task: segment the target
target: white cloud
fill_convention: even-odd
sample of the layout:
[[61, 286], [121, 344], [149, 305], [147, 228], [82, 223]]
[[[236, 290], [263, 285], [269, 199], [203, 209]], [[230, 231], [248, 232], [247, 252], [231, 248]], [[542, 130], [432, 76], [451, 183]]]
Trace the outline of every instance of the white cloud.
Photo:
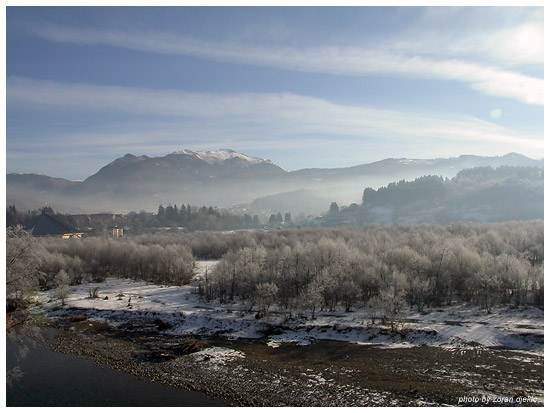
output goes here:
[[[410, 141], [427, 142], [431, 140], [463, 142], [483, 142], [512, 145], [519, 151], [543, 148], [543, 134], [526, 134], [473, 118], [458, 116], [440, 116], [379, 109], [368, 107], [337, 104], [323, 99], [293, 94], [254, 94], [250, 93], [230, 94], [192, 93], [173, 90], [159, 90], [74, 84], [15, 77], [9, 77], [7, 81], [7, 106], [14, 109], [51, 111], [56, 110], [115, 114], [119, 120], [114, 128], [99, 127], [90, 134], [84, 134], [80, 131], [70, 130], [82, 142], [90, 142], [92, 133], [97, 133], [98, 144], [109, 142], [111, 134], [122, 148], [136, 136], [136, 141], [145, 144], [147, 140], [172, 142], [176, 136], [218, 142], [223, 139], [236, 141], [251, 140], [265, 143], [280, 138], [289, 139], [331, 136], [333, 141], [340, 139], [386, 139], [398, 141]], [[15, 144], [8, 137], [8, 146]]]
[[[488, 55], [513, 63], [540, 63], [542, 56], [542, 23], [534, 22], [521, 25], [508, 30], [495, 31], [488, 35], [477, 34], [473, 37], [457, 39], [442, 35], [440, 40], [429, 40], [421, 35], [418, 40], [402, 41], [389, 40], [376, 47], [334, 46], [301, 48], [273, 46], [255, 46], [239, 42], [208, 42], [173, 33], [153, 31], [146, 32], [105, 29], [88, 29], [43, 25], [37, 26], [32, 29], [36, 35], [57, 42], [87, 45], [107, 45], [163, 54], [185, 55], [220, 61], [273, 67], [288, 70], [351, 76], [395, 76], [459, 81], [484, 94], [515, 99], [527, 104], [544, 105], [543, 80], [489, 65], [449, 58], [449, 50], [460, 56], [467, 53], [479, 56]], [[430, 37], [438, 39], [439, 32]]]
[[398, 38], [387, 41], [383, 47], [393, 50], [416, 54], [471, 58], [483, 61], [492, 61], [506, 67], [533, 64], [543, 65], [544, 61], [544, 20], [543, 9], [539, 7], [434, 7], [424, 9], [423, 16], [410, 28]]

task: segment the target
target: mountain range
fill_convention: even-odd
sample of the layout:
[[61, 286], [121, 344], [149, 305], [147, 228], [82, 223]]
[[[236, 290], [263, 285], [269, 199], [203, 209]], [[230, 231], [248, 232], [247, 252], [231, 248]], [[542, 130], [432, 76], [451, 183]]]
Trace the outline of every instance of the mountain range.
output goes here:
[[319, 168], [288, 171], [266, 159], [253, 157], [227, 149], [215, 151], [199, 151], [183, 150], [159, 157], [138, 156], [127, 154], [113, 161], [83, 181], [74, 181], [37, 174], [18, 174], [12, 173], [7, 175], [7, 204], [13, 204], [22, 209], [34, 209], [46, 204], [59, 211], [71, 213], [108, 211], [124, 213], [133, 210], [156, 211], [159, 204], [176, 204], [209, 205], [246, 211], [253, 213], [268, 213], [280, 211], [289, 211], [293, 213], [318, 214], [327, 210], [330, 202], [335, 201], [341, 204], [361, 202], [361, 195], [366, 187], [378, 188], [394, 181], [409, 180], [426, 175], [436, 175], [451, 178], [464, 169], [482, 166], [526, 166], [543, 168], [543, 160], [534, 160], [515, 153], [492, 157], [465, 155], [455, 158], [423, 159], [391, 159], [344, 168]]

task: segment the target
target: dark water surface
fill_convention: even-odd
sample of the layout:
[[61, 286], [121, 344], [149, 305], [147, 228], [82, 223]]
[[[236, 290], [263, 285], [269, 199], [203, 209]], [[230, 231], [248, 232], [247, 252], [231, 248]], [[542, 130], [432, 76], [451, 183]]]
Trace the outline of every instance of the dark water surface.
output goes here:
[[162, 385], [145, 380], [124, 372], [118, 371], [72, 355], [57, 353], [41, 346], [36, 348], [30, 347], [27, 356], [17, 363], [15, 355], [19, 345], [8, 339], [6, 344], [7, 350], [7, 364], [8, 370], [17, 364], [24, 374], [22, 378], [14, 382], [12, 387], [7, 386], [6, 403], [8, 407], [15, 406], [230, 406], [227, 401], [212, 398], [200, 392], [186, 390]]

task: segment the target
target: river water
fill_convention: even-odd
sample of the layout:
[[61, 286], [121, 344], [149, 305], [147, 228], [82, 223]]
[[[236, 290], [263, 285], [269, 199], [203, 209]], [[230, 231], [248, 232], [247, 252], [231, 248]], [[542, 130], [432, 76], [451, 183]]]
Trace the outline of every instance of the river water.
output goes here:
[[48, 406], [195, 406], [230, 406], [227, 401], [212, 398], [200, 392], [165, 386], [122, 372], [70, 355], [53, 352], [43, 346], [35, 347], [29, 346], [29, 353], [19, 362], [15, 356], [19, 345], [8, 339], [6, 343], [8, 369], [18, 365], [23, 373], [23, 377], [13, 382], [13, 386], [7, 386], [6, 401], [7, 406], [31, 406], [35, 407]]

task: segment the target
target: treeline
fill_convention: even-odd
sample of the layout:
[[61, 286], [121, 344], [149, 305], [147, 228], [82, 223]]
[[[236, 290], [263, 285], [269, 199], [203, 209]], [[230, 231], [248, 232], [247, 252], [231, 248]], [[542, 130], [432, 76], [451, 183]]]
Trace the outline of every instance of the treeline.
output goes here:
[[[242, 229], [255, 229], [261, 226], [257, 215], [244, 214], [240, 215], [233, 214], [227, 211], [221, 211], [217, 208], [204, 206], [200, 207], [188, 205], [182, 205], [179, 209], [176, 205], [164, 207], [161, 203], [156, 215], [144, 212], [137, 213], [133, 211], [129, 212], [124, 219], [124, 216], [117, 217], [116, 222], [119, 226], [127, 226], [132, 234], [138, 234], [150, 232], [161, 227], [182, 227], [184, 232], [205, 231], [218, 231]], [[21, 211], [17, 209], [15, 205], [9, 205], [6, 211], [6, 227], [25, 226], [30, 223], [32, 219], [43, 213], [53, 216], [59, 221], [71, 227], [87, 231], [88, 235], [99, 234], [105, 225], [103, 222], [90, 222], [83, 226], [79, 225], [72, 215], [55, 212], [51, 207], [45, 207], [35, 210]], [[284, 218], [290, 220], [289, 215]]]
[[6, 210], [6, 227], [14, 227], [18, 225], [25, 226], [34, 218], [44, 213], [55, 217], [59, 221], [71, 227], [75, 227], [77, 226], [74, 218], [67, 214], [62, 214], [54, 211], [51, 207], [47, 206], [39, 209], [23, 211], [17, 209], [15, 205], [9, 205]]
[[[366, 188], [363, 193], [362, 202], [364, 206], [386, 206], [390, 205], [399, 206], [417, 203], [436, 202], [443, 204], [450, 198], [454, 200], [466, 198], [473, 192], [477, 192], [481, 187], [485, 188], [495, 185], [504, 185], [515, 186], [519, 184], [526, 186], [543, 183], [543, 173], [541, 169], [533, 167], [520, 167], [502, 166], [497, 168], [487, 167], [480, 167], [467, 169], [459, 171], [456, 176], [451, 179], [445, 179], [439, 176], [424, 176], [411, 181], [404, 181], [394, 182], [378, 189]], [[492, 201], [488, 197], [486, 201]]]
[[348, 311], [357, 306], [364, 306], [382, 310], [382, 317], [389, 320], [407, 306], [414, 306], [421, 312], [425, 306], [441, 306], [456, 302], [474, 303], [489, 311], [496, 304], [543, 306], [543, 221], [536, 222], [495, 224], [459, 224], [447, 227], [433, 226], [397, 226], [383, 228], [286, 231], [250, 234], [248, 245], [230, 249], [202, 283], [200, 291], [207, 300], [218, 300], [223, 303], [238, 300], [245, 302], [265, 313], [273, 303], [289, 312], [306, 311], [314, 317], [318, 309], [333, 311], [339, 306]]
[[201, 282], [199, 292], [207, 300], [218, 300], [223, 303], [241, 301], [265, 314], [274, 303], [287, 313], [306, 312], [312, 316], [319, 310], [333, 311], [340, 308], [350, 311], [359, 306], [383, 312], [380, 317], [391, 321], [404, 307], [413, 306], [422, 311], [425, 306], [441, 306], [456, 302], [474, 303], [489, 311], [495, 304], [543, 306], [544, 221], [493, 224], [462, 223], [445, 227], [434, 225], [351, 228], [266, 231], [239, 231], [231, 233], [200, 232], [191, 234], [142, 235], [126, 239], [112, 239], [95, 237], [79, 239], [33, 238], [19, 227], [7, 229], [7, 277], [9, 294], [24, 290], [27, 281], [33, 279], [40, 286], [56, 286], [61, 273], [71, 283], [79, 283], [86, 279], [100, 281], [109, 276], [140, 279], [161, 284], [181, 285], [190, 282], [195, 270], [195, 259], [221, 259]]
[[[19, 279], [25, 284], [31, 278], [36, 287], [48, 287], [55, 286], [57, 277], [60, 272], [67, 275], [67, 284], [80, 284], [83, 280], [102, 281], [109, 276], [139, 279], [160, 284], [181, 285], [189, 283], [195, 273], [195, 260], [190, 248], [183, 242], [165, 242], [161, 244], [153, 242], [141, 243], [128, 239], [113, 239], [102, 237], [92, 237], [79, 239], [41, 238], [34, 238], [20, 227], [13, 227], [7, 229], [7, 263], [14, 262], [7, 266], [7, 280], [16, 286], [20, 284]], [[26, 290], [25, 288], [15, 287], [14, 292]]]
[[436, 176], [423, 176], [411, 181], [403, 181], [389, 183], [386, 187], [382, 187], [377, 190], [370, 188], [366, 188], [363, 193], [362, 201], [364, 206], [399, 206], [419, 202], [435, 202], [443, 200], [451, 191], [449, 184], [451, 180]]
[[292, 224], [292, 216], [290, 212], [285, 213], [284, 217], [284, 221], [281, 212], [276, 213], [278, 214], [271, 214], [269, 218], [268, 223], [270, 226], [278, 225], [283, 223], [288, 225]]
[[169, 205], [165, 207], [161, 204], [158, 209], [155, 219], [157, 226], [176, 226], [183, 227], [188, 231], [212, 230], [215, 231], [239, 229], [250, 229], [259, 227], [259, 219], [257, 215], [252, 216], [248, 214], [238, 215], [233, 214], [226, 211], [221, 211], [217, 208], [203, 206], [199, 208], [184, 204], [178, 209], [177, 205]]

